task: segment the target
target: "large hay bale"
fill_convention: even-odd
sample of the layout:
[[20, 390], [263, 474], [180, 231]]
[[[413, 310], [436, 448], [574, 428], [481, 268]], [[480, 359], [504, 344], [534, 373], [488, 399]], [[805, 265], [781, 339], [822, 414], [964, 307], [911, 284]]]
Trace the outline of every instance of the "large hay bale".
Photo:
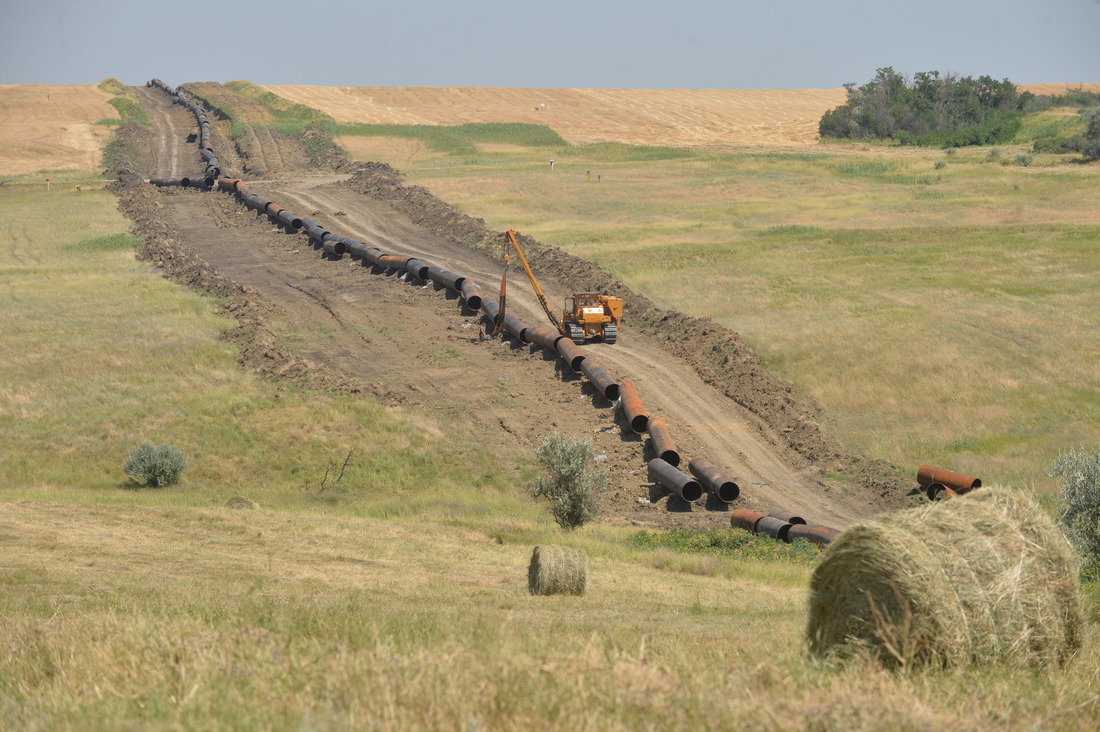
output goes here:
[[863, 649], [889, 666], [984, 664], [997, 661], [1013, 661], [1039, 667], [1063, 663], [1080, 646], [1083, 620], [1078, 589], [1078, 566], [1065, 537], [1031, 500], [1000, 490], [984, 490], [924, 508], [901, 511], [847, 529], [825, 552], [811, 579], [808, 636], [810, 651], [818, 657], [845, 657]]
[[250, 499], [240, 496], [234, 496], [226, 501], [224, 505], [225, 507], [235, 509], [258, 509], [260, 505]]
[[541, 545], [535, 547], [531, 559], [528, 572], [529, 593], [536, 595], [553, 595], [558, 594], [583, 595], [586, 589], [587, 571], [587, 555], [583, 550], [557, 545]]

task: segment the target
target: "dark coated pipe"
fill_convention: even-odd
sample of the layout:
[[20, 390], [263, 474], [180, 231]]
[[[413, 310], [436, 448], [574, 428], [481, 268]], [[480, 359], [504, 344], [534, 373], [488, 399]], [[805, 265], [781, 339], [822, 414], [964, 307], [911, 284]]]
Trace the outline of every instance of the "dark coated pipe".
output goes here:
[[765, 516], [758, 520], [754, 528], [754, 533], [759, 534], [764, 534], [772, 538], [789, 543], [789, 532], [792, 526], [791, 524], [780, 519], [768, 516]]
[[836, 529], [818, 526], [798, 525], [792, 525], [788, 532], [788, 541], [793, 542], [797, 539], [801, 538], [822, 546], [830, 544], [841, 532]]
[[637, 434], [643, 434], [648, 429], [649, 417], [633, 382], [625, 381], [620, 384], [620, 399], [624, 413], [631, 429]]
[[157, 178], [155, 179], [150, 179], [149, 183], [153, 185], [162, 187], [179, 186], [182, 184], [180, 179], [176, 178]]
[[706, 490], [725, 503], [731, 503], [739, 497], [740, 490], [738, 484], [729, 478], [703, 457], [694, 457], [689, 462], [689, 472], [697, 478]]
[[255, 210], [258, 212], [263, 213], [267, 206], [271, 202], [255, 194], [251, 194], [242, 201], [246, 206]]
[[568, 364], [572, 371], [579, 373], [581, 365], [586, 358], [585, 354], [568, 338], [562, 337], [556, 340], [555, 347], [557, 351]]
[[211, 151], [205, 148], [200, 148], [200, 156], [204, 162], [209, 163], [211, 159], [215, 158]]
[[226, 192], [235, 192], [237, 184], [242, 182], [238, 179], [227, 178], [223, 177], [217, 181], [219, 190]]
[[302, 219], [296, 217], [284, 208], [277, 216], [277, 220], [285, 226], [297, 231], [302, 228]]
[[586, 357], [580, 364], [580, 370], [608, 401], [615, 402], [619, 397], [620, 391], [619, 384], [612, 379], [593, 359]]
[[522, 342], [526, 343], [525, 336], [526, 331], [530, 330], [526, 324], [521, 321], [514, 313], [507, 313], [504, 318], [504, 327], [513, 337]]
[[482, 310], [488, 317], [495, 327], [497, 319], [499, 316], [499, 302], [491, 299], [483, 301], [483, 305]]
[[981, 487], [982, 483], [980, 479], [974, 477], [925, 464], [920, 467], [917, 474], [917, 481], [923, 488], [937, 482], [953, 490], [959, 494], [964, 494]]
[[[556, 351], [558, 342], [566, 337], [559, 333], [542, 326], [529, 327], [521, 335], [521, 340], [527, 343], [532, 343], [548, 350], [552, 350]], [[506, 318], [511, 315], [506, 315]]]
[[739, 528], [753, 533], [757, 522], [765, 517], [765, 514], [748, 509], [735, 509], [731, 514], [730, 520], [732, 528]]
[[348, 254], [354, 259], [362, 259], [368, 246], [362, 242], [349, 238], [345, 238], [345, 246], [346, 244]]
[[332, 233], [320, 226], [315, 226], [313, 227], [306, 228], [306, 232], [309, 239], [318, 247], [323, 245], [324, 237]]
[[482, 295], [479, 287], [472, 279], [466, 278], [461, 282], [460, 293], [468, 308], [475, 311], [480, 309], [482, 305]]
[[433, 281], [456, 291], [460, 291], [465, 277], [441, 268], [437, 266], [431, 266], [428, 270], [428, 276]]
[[329, 236], [325, 237], [322, 247], [325, 253], [338, 259], [343, 257], [347, 250], [343, 237], [335, 236]]
[[183, 177], [180, 180], [181, 185], [185, 187], [206, 188], [210, 188], [214, 186], [215, 182], [215, 178], [207, 175], [197, 174], [196, 175]]
[[806, 523], [804, 518], [792, 512], [781, 509], [771, 511], [767, 515], [770, 517], [779, 519], [793, 525], [805, 525]]
[[364, 259], [370, 262], [375, 266], [384, 269], [388, 268], [388, 265], [382, 259], [387, 256], [383, 251], [378, 248], [370, 245], [366, 250]]
[[424, 264], [415, 258], [411, 258], [406, 263], [406, 270], [415, 277], [423, 281], [428, 279], [428, 274], [429, 266]]
[[681, 459], [664, 419], [660, 417], [654, 417], [648, 423], [647, 430], [656, 456], [667, 462], [674, 467], [678, 467]]
[[690, 503], [702, 497], [702, 489], [697, 481], [679, 471], [666, 461], [656, 457], [648, 463], [648, 475], [650, 480], [657, 482], [675, 492], [684, 500]]

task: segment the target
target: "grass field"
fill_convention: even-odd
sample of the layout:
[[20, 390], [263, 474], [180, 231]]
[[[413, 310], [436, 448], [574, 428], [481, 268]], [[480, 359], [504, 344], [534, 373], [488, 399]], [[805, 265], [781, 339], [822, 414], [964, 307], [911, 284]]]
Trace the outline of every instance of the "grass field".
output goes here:
[[1094, 366], [1100, 350], [1100, 303], [1094, 285], [1100, 268], [1095, 253], [1100, 236], [1100, 169], [1037, 154], [1028, 167], [1016, 162], [1024, 146], [956, 152], [848, 145], [723, 154], [612, 145], [530, 150], [483, 150], [475, 155], [442, 155], [380, 139], [376, 145], [348, 143], [360, 158], [394, 159], [411, 179], [498, 229], [514, 227], [598, 263], [663, 306], [711, 318], [746, 335], [773, 369], [823, 406], [826, 429], [858, 452], [914, 470], [922, 463], [945, 465], [1003, 483], [1050, 488], [1045, 472], [1059, 449], [1096, 442], [1100, 413]]

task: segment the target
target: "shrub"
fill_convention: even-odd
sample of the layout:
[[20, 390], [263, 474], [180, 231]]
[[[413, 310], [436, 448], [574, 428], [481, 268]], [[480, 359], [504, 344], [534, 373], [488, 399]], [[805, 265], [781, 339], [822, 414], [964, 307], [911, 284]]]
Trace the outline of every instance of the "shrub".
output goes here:
[[1030, 166], [1033, 161], [1033, 156], [1029, 153], [1021, 153], [1016, 156], [1015, 161], [1016, 165], [1026, 167]]
[[943, 169], [947, 167], [947, 162], [943, 160], [939, 160], [934, 163], [934, 169], [939, 170]]
[[1100, 445], [1094, 453], [1090, 453], [1083, 447], [1060, 454], [1052, 463], [1049, 476], [1062, 478], [1065, 482], [1062, 498], [1062, 513], [1059, 520], [1066, 530], [1072, 542], [1080, 552], [1088, 570], [1094, 573], [1100, 566]]
[[593, 456], [591, 440], [570, 438], [556, 431], [548, 436], [536, 450], [536, 456], [547, 473], [538, 477], [531, 491], [534, 496], [548, 498], [551, 503], [551, 511], [557, 523], [565, 529], [570, 530], [578, 527], [589, 521], [597, 515], [596, 494], [606, 486], [608, 474], [607, 469], [591, 469], [589, 465]]
[[176, 484], [187, 463], [185, 454], [179, 449], [167, 444], [157, 445], [147, 441], [129, 451], [123, 470], [137, 483], [153, 487], [161, 487]]

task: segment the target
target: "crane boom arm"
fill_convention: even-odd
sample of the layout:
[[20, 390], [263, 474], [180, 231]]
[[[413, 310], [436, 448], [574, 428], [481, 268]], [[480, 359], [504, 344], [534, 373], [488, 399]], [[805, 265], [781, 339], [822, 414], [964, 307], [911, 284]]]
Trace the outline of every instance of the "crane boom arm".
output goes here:
[[545, 296], [518, 243], [515, 230], [507, 230], [507, 236], [515, 251], [531, 283], [541, 305], [552, 323], [560, 333], [566, 333], [566, 330], [561, 321], [557, 318], [549, 305]]

